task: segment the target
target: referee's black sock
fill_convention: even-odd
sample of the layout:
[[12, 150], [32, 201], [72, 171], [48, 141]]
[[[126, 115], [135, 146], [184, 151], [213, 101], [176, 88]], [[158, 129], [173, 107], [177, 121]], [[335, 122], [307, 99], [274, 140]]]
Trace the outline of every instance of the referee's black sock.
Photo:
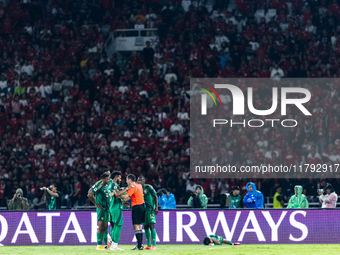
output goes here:
[[143, 232], [141, 229], [139, 232], [139, 245], [138, 243], [139, 247], [142, 247], [143, 236]]
[[143, 234], [142, 230], [139, 230], [135, 231], [135, 237], [136, 235], [137, 242], [139, 249], [142, 245], [142, 242]]
[[139, 247], [142, 247], [143, 236], [143, 232], [141, 229], [139, 232], [139, 239], [140, 239], [139, 243]]

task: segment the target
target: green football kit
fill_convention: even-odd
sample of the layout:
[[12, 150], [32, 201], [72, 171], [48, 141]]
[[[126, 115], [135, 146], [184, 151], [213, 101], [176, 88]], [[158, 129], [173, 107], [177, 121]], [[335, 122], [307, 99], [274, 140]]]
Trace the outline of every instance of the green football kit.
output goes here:
[[109, 196], [107, 188], [108, 187], [103, 185], [102, 180], [98, 180], [91, 188], [92, 191], [95, 195], [95, 200], [98, 205], [102, 207], [102, 210], [100, 210], [97, 208], [96, 207], [97, 213], [97, 220], [100, 221], [105, 222], [109, 222], [110, 220], [109, 207]]

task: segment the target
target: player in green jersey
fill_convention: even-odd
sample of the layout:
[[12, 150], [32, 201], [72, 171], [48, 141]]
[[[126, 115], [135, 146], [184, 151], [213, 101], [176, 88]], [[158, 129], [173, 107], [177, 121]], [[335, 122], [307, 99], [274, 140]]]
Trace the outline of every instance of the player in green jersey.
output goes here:
[[117, 171], [116, 171], [111, 174], [111, 179], [109, 184], [108, 185], [108, 190], [110, 194], [110, 206], [109, 210], [111, 218], [110, 225], [111, 225], [110, 236], [110, 241], [111, 245], [110, 250], [123, 250], [118, 247], [118, 243], [119, 241], [123, 223], [123, 215], [122, 211], [123, 207], [123, 204], [129, 207], [129, 203], [125, 202], [121, 199], [116, 197], [114, 192], [115, 190], [120, 191], [120, 187], [119, 185], [121, 181], [121, 176], [122, 176], [121, 172]]
[[[107, 250], [107, 248], [102, 245], [104, 237], [105, 230], [107, 229], [110, 218], [109, 210], [110, 200], [107, 188], [107, 184], [111, 181], [109, 175], [105, 173], [101, 175], [100, 180], [95, 183], [88, 191], [88, 197], [90, 200], [97, 208], [98, 229], [97, 234], [97, 246], [96, 250]], [[107, 243], [104, 244], [107, 246]]]
[[[108, 233], [108, 227], [105, 231], [103, 238], [104, 243], [108, 245], [104, 247], [107, 249], [109, 249], [111, 244], [111, 238], [109, 234]], [[110, 169], [105, 169], [103, 173], [104, 174], [106, 174], [110, 176], [110, 181], [107, 186], [108, 192], [110, 196], [110, 192], [109, 189], [112, 184], [111, 174]], [[109, 195], [110, 200], [111, 202], [111, 198]], [[111, 218], [111, 215], [110, 216]]]
[[48, 201], [48, 209], [51, 210], [56, 210], [57, 208], [57, 198], [61, 198], [62, 194], [60, 191], [57, 191], [57, 185], [55, 184], [51, 184], [49, 188], [43, 187], [42, 190], [44, 190], [48, 192], [49, 199], [45, 199]]
[[239, 243], [231, 243], [233, 242], [226, 240], [228, 239], [223, 239], [223, 237], [222, 236], [214, 235], [209, 235], [209, 236], [204, 238], [203, 244], [206, 245], [212, 246], [217, 245], [227, 244], [232, 245], [242, 245]]
[[[110, 250], [123, 250], [119, 248], [118, 247], [118, 242], [120, 238], [120, 233], [119, 228], [115, 228], [114, 226], [114, 221], [119, 219], [118, 215], [121, 215], [120, 221], [120, 228], [123, 224], [123, 219], [121, 210], [120, 209], [120, 213], [116, 214], [117, 210], [117, 199], [113, 199], [114, 193], [114, 187], [117, 186], [112, 183], [114, 182], [117, 184], [121, 183], [121, 173], [117, 171], [114, 177], [112, 172], [112, 175], [110, 171], [111, 170], [107, 169], [102, 173], [110, 175], [109, 176], [114, 179], [116, 175], [118, 179], [119, 174], [120, 175], [119, 180], [118, 182], [111, 179], [107, 187], [110, 197], [110, 206], [109, 210], [110, 214], [110, 223], [111, 227], [110, 230], [110, 234], [108, 234], [108, 229], [105, 230], [104, 237], [104, 243], [106, 243], [109, 245], [105, 248], [110, 248]], [[120, 207], [122, 208], [125, 206], [129, 208], [130, 204], [121, 200], [123, 202], [123, 206]], [[112, 240], [116, 240], [119, 235], [119, 237], [115, 245]], [[115, 246], [111, 248], [111, 242]], [[111, 207], [113, 202], [116, 206]], [[111, 236], [113, 235], [117, 236], [114, 238]], [[119, 191], [120, 189], [119, 185], [118, 184], [117, 187], [118, 185]], [[113, 232], [114, 230], [115, 229], [115, 232]], [[118, 175], [116, 174], [119, 173]]]
[[[156, 229], [155, 231], [156, 216], [158, 213], [158, 197], [156, 192], [152, 186], [148, 184], [145, 184], [146, 179], [142, 176], [138, 177], [137, 182], [142, 185], [145, 203], [146, 210], [145, 211], [145, 221], [143, 225], [144, 225], [145, 235], [147, 242], [147, 247], [144, 248], [144, 250], [156, 250]], [[151, 231], [152, 245], [151, 247], [150, 232]]]

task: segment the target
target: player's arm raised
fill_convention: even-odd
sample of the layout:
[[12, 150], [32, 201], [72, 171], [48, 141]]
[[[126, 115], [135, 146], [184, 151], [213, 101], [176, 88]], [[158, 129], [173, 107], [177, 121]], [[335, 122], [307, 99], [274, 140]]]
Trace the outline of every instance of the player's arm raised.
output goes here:
[[[114, 190], [114, 193], [117, 198], [120, 198], [126, 201], [128, 201], [122, 197], [122, 196], [129, 188], [130, 187], [126, 187], [120, 190], [121, 191]], [[131, 198], [129, 196], [129, 199], [128, 200]]]
[[110, 196], [114, 196], [121, 199], [121, 204], [129, 209], [130, 207], [130, 203], [125, 201], [125, 199], [122, 199], [120, 194], [118, 197], [117, 193], [118, 195], [118, 191], [116, 190], [110, 192]]
[[54, 192], [49, 189], [45, 187], [42, 188], [47, 191], [50, 195], [55, 197], [59, 197], [59, 194]]
[[123, 194], [119, 196], [116, 195], [116, 197], [117, 197], [124, 200], [125, 201], [126, 201], [130, 200], [130, 196], [126, 194]]
[[100, 210], [102, 210], [102, 207], [96, 203], [94, 194], [92, 190], [91, 191], [91, 187], [88, 192], [88, 195], [87, 195], [91, 202]]
[[[135, 193], [137, 191], [137, 187], [133, 185], [129, 186], [124, 188], [119, 191], [115, 190], [114, 193], [115, 191], [115, 196], [118, 198], [122, 199], [126, 201], [130, 200], [131, 197], [133, 193]], [[127, 192], [126, 193], [126, 194], [123, 193]]]
[[130, 200], [130, 196], [126, 194], [122, 194], [125, 193], [127, 191], [128, 187], [126, 188], [125, 188], [119, 191], [115, 190], [114, 191], [116, 197], [125, 200], [123, 201], [127, 201]]
[[[124, 201], [128, 201], [130, 200], [132, 195], [137, 191], [137, 186], [129, 186], [125, 188], [120, 191], [115, 190], [116, 197], [117, 197], [124, 200]], [[123, 194], [124, 193], [126, 194]]]

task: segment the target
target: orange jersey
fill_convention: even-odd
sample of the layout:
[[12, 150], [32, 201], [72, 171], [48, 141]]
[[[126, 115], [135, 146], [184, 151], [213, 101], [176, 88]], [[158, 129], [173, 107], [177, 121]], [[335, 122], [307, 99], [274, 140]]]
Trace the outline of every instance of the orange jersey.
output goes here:
[[125, 193], [131, 198], [131, 200], [132, 206], [139, 205], [145, 204], [144, 203], [143, 187], [140, 184], [136, 183]]

